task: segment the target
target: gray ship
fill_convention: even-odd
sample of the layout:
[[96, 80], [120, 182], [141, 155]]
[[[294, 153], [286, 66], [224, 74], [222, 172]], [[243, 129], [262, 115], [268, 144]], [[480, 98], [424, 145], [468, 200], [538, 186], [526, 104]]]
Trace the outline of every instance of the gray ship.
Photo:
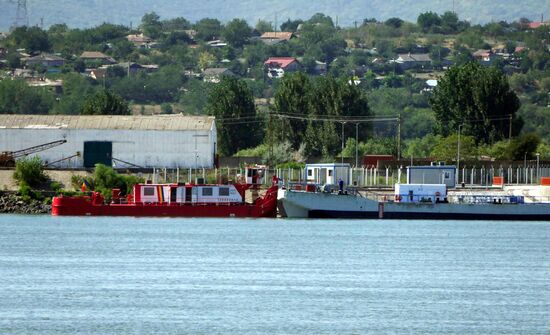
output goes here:
[[396, 184], [394, 193], [389, 195], [366, 196], [352, 190], [342, 190], [310, 188], [306, 191], [298, 190], [280, 189], [278, 196], [279, 214], [291, 218], [369, 218], [392, 219], [428, 219], [501, 220], [533, 220], [546, 221], [550, 220], [550, 198], [544, 197], [537, 199], [533, 197], [526, 198], [520, 195], [510, 195], [493, 192], [485, 192], [478, 194], [466, 194], [448, 195], [446, 185], [420, 184]]

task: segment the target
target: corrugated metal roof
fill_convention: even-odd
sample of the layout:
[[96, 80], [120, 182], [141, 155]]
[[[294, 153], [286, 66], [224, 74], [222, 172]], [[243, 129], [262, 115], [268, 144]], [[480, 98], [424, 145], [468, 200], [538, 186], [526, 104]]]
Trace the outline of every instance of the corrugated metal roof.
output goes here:
[[109, 116], [92, 115], [94, 116], [82, 115], [0, 115], [0, 128], [55, 129], [109, 129], [132, 130], [165, 130], [169, 131], [182, 130], [210, 130], [216, 118], [208, 116], [186, 116], [179, 114], [171, 115], [137, 116], [121, 116], [117, 115]]

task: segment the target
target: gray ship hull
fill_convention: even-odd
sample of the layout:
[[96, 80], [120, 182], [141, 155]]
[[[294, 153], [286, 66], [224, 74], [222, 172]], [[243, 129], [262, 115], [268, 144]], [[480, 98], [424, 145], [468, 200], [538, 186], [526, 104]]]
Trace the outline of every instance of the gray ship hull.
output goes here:
[[501, 204], [485, 203], [416, 203], [382, 202], [367, 198], [353, 195], [340, 195], [333, 193], [314, 193], [295, 191], [279, 190], [279, 208], [281, 215], [292, 218], [373, 218], [396, 219], [432, 219], [475, 220], [479, 219], [488, 220], [536, 220], [545, 221], [550, 220], [550, 203]]

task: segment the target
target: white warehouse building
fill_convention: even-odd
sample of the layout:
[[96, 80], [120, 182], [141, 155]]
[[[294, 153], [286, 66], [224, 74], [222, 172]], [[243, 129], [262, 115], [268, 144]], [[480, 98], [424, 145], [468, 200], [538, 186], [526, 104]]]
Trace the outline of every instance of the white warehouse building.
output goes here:
[[15, 153], [20, 150], [56, 141], [67, 140], [63, 144], [32, 154], [41, 158], [44, 163], [56, 168], [91, 168], [97, 163], [101, 163], [119, 168], [139, 167], [144, 168], [209, 168], [215, 166], [217, 137], [215, 121], [215, 117], [199, 116], [186, 116], [179, 114], [172, 115], [144, 116], [111, 116], [49, 115], [0, 115], [0, 152], [7, 151]]

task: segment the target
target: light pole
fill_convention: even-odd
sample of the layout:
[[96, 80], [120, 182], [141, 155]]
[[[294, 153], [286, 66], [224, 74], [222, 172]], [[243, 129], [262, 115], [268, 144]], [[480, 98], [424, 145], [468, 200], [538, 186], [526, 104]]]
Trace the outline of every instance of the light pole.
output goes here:
[[540, 153], [537, 152], [537, 182], [540, 178], [539, 166], [540, 158]]
[[456, 181], [457, 185], [460, 179], [459, 177], [460, 169], [460, 144], [461, 128], [463, 125], [464, 124], [460, 124], [458, 127], [458, 132], [457, 151], [457, 168]]
[[342, 143], [341, 150], [342, 148], [341, 157], [341, 163], [343, 166], [344, 159], [343, 155], [344, 147], [344, 126], [346, 123], [347, 122], [342, 122]]
[[359, 167], [358, 166], [358, 129], [359, 123], [356, 123], [356, 130], [355, 147], [355, 168]]

